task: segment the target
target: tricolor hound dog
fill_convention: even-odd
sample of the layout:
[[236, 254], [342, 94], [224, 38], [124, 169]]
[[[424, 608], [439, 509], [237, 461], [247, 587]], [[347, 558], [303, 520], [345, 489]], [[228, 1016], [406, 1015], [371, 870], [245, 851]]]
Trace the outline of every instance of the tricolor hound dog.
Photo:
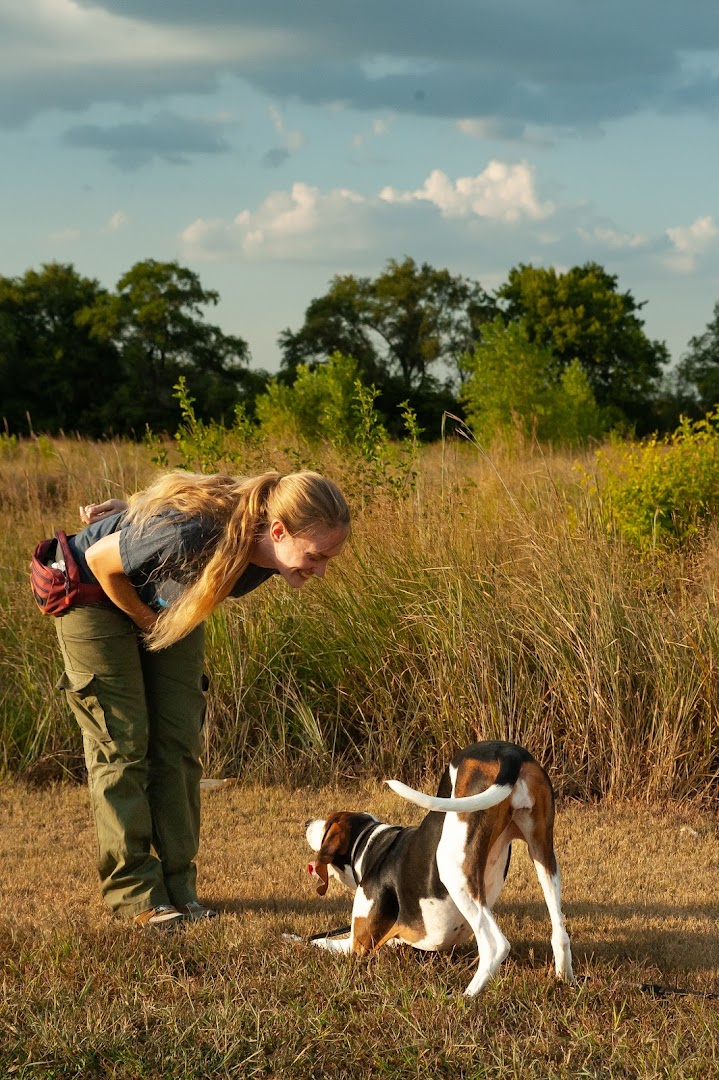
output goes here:
[[394, 780], [386, 781], [396, 793], [430, 812], [417, 827], [390, 826], [365, 813], [340, 812], [306, 823], [307, 841], [318, 857], [307, 868], [319, 882], [317, 892], [324, 896], [331, 875], [355, 892], [349, 938], [317, 937], [312, 943], [328, 950], [361, 955], [373, 953], [392, 938], [427, 951], [447, 950], [475, 935], [480, 964], [465, 993], [471, 997], [482, 990], [511, 949], [491, 913], [502, 888], [509, 864], [510, 844], [514, 839], [525, 839], [540, 882], [552, 924], [551, 938], [557, 977], [573, 982], [571, 951], [560, 905], [560, 875], [553, 845], [554, 797], [548, 775], [525, 748], [506, 742], [481, 742], [458, 752], [443, 775], [436, 797], [428, 796]]

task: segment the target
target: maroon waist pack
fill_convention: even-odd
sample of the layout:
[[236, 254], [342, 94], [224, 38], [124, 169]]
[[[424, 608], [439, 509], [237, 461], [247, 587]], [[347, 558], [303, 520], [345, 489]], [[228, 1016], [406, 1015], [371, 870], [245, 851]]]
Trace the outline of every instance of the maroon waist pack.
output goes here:
[[79, 568], [69, 546], [65, 532], [57, 530], [54, 538], [43, 540], [36, 547], [30, 564], [32, 593], [40, 611], [47, 615], [60, 616], [74, 606], [111, 602], [98, 584], [86, 584], [81, 581]]

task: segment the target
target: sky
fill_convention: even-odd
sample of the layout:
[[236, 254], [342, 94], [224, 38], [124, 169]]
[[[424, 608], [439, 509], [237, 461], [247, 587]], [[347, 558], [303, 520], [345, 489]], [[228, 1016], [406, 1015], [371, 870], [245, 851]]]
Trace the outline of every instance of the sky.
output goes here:
[[490, 292], [504, 283], [512, 266], [528, 263], [564, 270], [594, 259], [640, 302], [647, 335], [665, 341], [675, 362], [711, 319], [719, 293], [719, 10], [717, 0], [368, 0], [97, 0], [0, 0], [0, 274], [14, 277], [51, 260], [69, 264], [109, 288], [139, 259], [179, 260], [222, 298], [207, 318], [249, 342], [254, 366], [278, 370], [280, 331], [299, 328], [311, 299], [323, 295], [335, 274], [377, 275], [390, 259], [413, 258], [473, 279]]

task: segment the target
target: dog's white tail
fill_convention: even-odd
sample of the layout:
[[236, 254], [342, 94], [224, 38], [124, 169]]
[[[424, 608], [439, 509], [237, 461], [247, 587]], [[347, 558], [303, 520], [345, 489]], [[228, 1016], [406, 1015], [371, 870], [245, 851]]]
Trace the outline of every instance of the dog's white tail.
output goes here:
[[456, 798], [442, 798], [428, 795], [415, 790], [395, 779], [384, 781], [395, 793], [409, 801], [427, 810], [446, 812], [469, 812], [487, 809], [500, 803], [510, 796], [513, 790], [514, 784], [494, 784], [482, 792], [471, 796]]

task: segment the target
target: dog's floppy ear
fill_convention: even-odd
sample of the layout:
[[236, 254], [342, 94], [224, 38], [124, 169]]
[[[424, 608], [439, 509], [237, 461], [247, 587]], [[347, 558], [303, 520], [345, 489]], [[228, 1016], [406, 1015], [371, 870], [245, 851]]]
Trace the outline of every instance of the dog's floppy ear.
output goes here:
[[349, 822], [344, 815], [336, 819], [326, 831], [317, 859], [309, 863], [308, 872], [319, 881], [317, 888], [318, 894], [322, 896], [328, 891], [328, 865], [332, 863], [338, 855], [347, 854], [349, 850], [350, 834]]
[[328, 886], [328, 874], [327, 865], [318, 861], [312, 861], [307, 865], [308, 873], [320, 883], [317, 886], [317, 892], [321, 897], [327, 892]]

